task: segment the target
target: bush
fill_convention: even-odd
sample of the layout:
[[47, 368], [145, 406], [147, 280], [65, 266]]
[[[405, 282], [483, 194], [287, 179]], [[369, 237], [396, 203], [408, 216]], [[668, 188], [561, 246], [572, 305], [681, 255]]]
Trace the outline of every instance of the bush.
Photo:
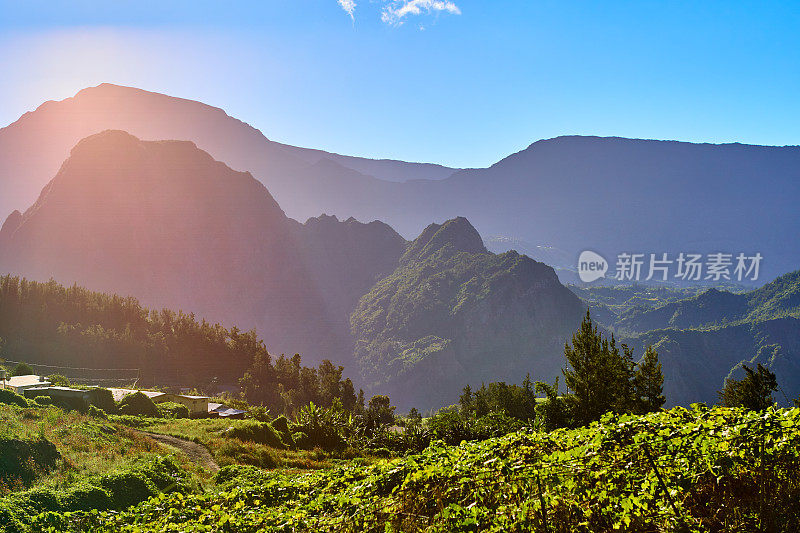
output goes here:
[[160, 416], [158, 409], [153, 401], [147, 396], [139, 391], [123, 398], [119, 405], [119, 413], [124, 415], [143, 416], [152, 417], [156, 418]]
[[32, 403], [39, 407], [53, 406], [53, 399], [49, 396], [37, 396], [33, 398]]
[[18, 363], [12, 371], [10, 375], [13, 377], [16, 376], [31, 375], [35, 374], [33, 368], [28, 365], [24, 363]]
[[100, 409], [94, 405], [89, 405], [88, 415], [94, 418], [103, 419], [107, 419], [108, 417], [107, 413], [101, 409]]
[[61, 506], [64, 511], [80, 511], [96, 509], [99, 510], [105, 510], [110, 509], [113, 505], [112, 499], [110, 493], [106, 490], [97, 486], [89, 485], [81, 485], [72, 487], [63, 494], [61, 500]]
[[20, 511], [8, 503], [0, 500], [0, 532], [5, 533], [21, 533], [27, 530], [18, 519]]
[[110, 390], [103, 388], [94, 388], [89, 391], [89, 401], [90, 405], [93, 405], [109, 414], [115, 414], [117, 411], [116, 403], [114, 402], [113, 395]]
[[430, 429], [432, 438], [442, 440], [449, 445], [457, 445], [464, 441], [474, 440], [475, 436], [474, 430], [471, 426], [471, 421], [468, 416], [462, 417], [457, 409], [442, 409], [433, 416], [428, 419], [428, 425]]
[[59, 374], [53, 374], [46, 377], [46, 378], [51, 384], [53, 386], [71, 387], [71, 383], [69, 379], [63, 375]]
[[162, 418], [173, 418], [177, 419], [182, 418], [189, 418], [189, 411], [187, 407], [181, 404], [173, 402], [165, 402], [156, 405]]
[[25, 492], [12, 493], [9, 499], [15, 506], [24, 511], [27, 516], [29, 516], [48, 511], [60, 511], [60, 505], [59, 499], [56, 493], [49, 489], [33, 489]]
[[140, 467], [139, 471], [161, 492], [175, 492], [173, 491], [185, 492], [188, 488], [188, 482], [184, 472], [178, 465], [172, 457], [167, 456], [157, 458]]
[[9, 389], [0, 389], [0, 404], [16, 405], [20, 407], [29, 407], [28, 401], [24, 397], [17, 394]]
[[0, 439], [0, 481], [9, 481], [18, 480], [27, 485], [33, 481], [39, 473], [48, 471], [54, 468], [61, 456], [54, 444], [45, 439], [41, 439], [37, 441], [31, 441], [16, 439]]
[[260, 468], [250, 465], [244, 465], [236, 464], [222, 467], [215, 475], [214, 480], [217, 484], [229, 487], [245, 487], [250, 486], [257, 487], [265, 485], [269, 479], [269, 474]]
[[289, 424], [288, 419], [282, 415], [272, 421], [271, 425], [276, 431], [280, 433], [282, 441], [288, 446], [293, 448], [295, 444]]
[[482, 440], [495, 437], [499, 437], [520, 430], [525, 424], [521, 421], [502, 412], [493, 412], [482, 417], [477, 420], [474, 427], [475, 436]]
[[230, 428], [223, 433], [226, 438], [233, 438], [245, 441], [263, 444], [275, 448], [284, 449], [288, 446], [282, 441], [281, 434], [277, 431], [268, 423], [261, 423], [254, 421], [245, 421], [240, 424]]
[[230, 439], [222, 442], [217, 448], [215, 453], [215, 457], [220, 466], [232, 465], [239, 464], [250, 465], [262, 468], [273, 468], [281, 466], [281, 461], [273, 449], [263, 445], [252, 442], [245, 442], [238, 439]]
[[110, 493], [114, 508], [119, 509], [123, 509], [137, 504], [157, 494], [157, 491], [153, 484], [143, 473], [137, 472], [118, 472], [104, 476], [101, 480], [100, 485]]

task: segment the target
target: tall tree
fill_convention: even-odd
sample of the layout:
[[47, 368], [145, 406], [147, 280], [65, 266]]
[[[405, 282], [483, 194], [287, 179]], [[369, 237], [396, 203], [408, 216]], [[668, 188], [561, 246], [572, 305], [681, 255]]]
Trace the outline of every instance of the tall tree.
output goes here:
[[648, 346], [641, 360], [637, 366], [633, 380], [635, 411], [641, 414], [657, 411], [662, 407], [666, 400], [663, 394], [663, 385], [664, 379], [662, 371], [662, 366], [658, 358], [658, 354], [652, 346]]
[[773, 405], [773, 393], [778, 390], [776, 375], [759, 363], [756, 369], [751, 368], [744, 364], [740, 366], [745, 372], [745, 376], [741, 379], [726, 378], [724, 389], [718, 392], [720, 403], [727, 407], [742, 407], [756, 411], [764, 410]]
[[565, 355], [567, 366], [563, 371], [566, 386], [570, 392], [568, 399], [575, 422], [579, 424], [587, 424], [600, 418], [605, 412], [617, 409], [627, 402], [628, 381], [630, 376], [630, 370], [620, 353], [613, 336], [610, 345], [594, 325], [588, 310], [579, 330], [572, 336], [572, 343], [565, 344]]

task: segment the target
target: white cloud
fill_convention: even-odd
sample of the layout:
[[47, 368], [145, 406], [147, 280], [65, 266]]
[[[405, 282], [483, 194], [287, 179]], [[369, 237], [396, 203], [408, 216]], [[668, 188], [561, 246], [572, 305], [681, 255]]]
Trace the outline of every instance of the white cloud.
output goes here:
[[383, 22], [393, 24], [402, 24], [404, 17], [411, 15], [419, 15], [425, 13], [446, 12], [452, 14], [460, 15], [461, 11], [455, 3], [449, 0], [394, 0], [391, 4], [384, 7], [381, 18]]
[[350, 18], [354, 20], [354, 13], [356, 6], [355, 0], [338, 0], [338, 3], [342, 8], [350, 17]]

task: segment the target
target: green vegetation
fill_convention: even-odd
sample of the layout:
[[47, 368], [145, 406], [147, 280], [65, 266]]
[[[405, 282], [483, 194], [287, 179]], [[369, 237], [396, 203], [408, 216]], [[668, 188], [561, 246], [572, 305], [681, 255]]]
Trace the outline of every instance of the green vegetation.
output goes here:
[[[359, 399], [350, 378], [342, 379], [343, 367], [334, 365], [328, 360], [324, 360], [317, 369], [301, 366], [301, 355], [295, 354], [291, 359], [280, 356], [273, 366], [270, 353], [258, 353], [253, 362], [240, 381], [244, 398], [251, 404], [265, 406], [271, 410], [290, 415], [296, 414], [300, 408], [311, 402], [326, 408], [331, 406], [335, 400], [340, 401], [344, 408], [350, 411], [356, 409]], [[363, 392], [361, 405], [363, 409]]]
[[[35, 361], [40, 364], [67, 365], [73, 367], [114, 368], [139, 368], [144, 382], [179, 378], [201, 384], [210, 383], [214, 377], [230, 381], [240, 378], [255, 356], [266, 353], [266, 349], [253, 331], [242, 332], [236, 328], [227, 329], [219, 325], [196, 320], [194, 315], [168, 310], [156, 311], [143, 308], [135, 298], [93, 292], [76, 286], [66, 288], [53, 281], [41, 283], [4, 275], [0, 280], [0, 336], [6, 341], [2, 353], [15, 355], [13, 359]], [[31, 367], [14, 369], [14, 373], [34, 373]]]
[[121, 513], [62, 513], [48, 517], [59, 531], [300, 531], [596, 531], [796, 531], [800, 526], [800, 409], [770, 409], [763, 413], [733, 409], [695, 407], [692, 411], [681, 408], [644, 415], [609, 415], [587, 427], [546, 432], [524, 430], [495, 439], [452, 446], [435, 443], [420, 454], [364, 465], [356, 461], [332, 469], [306, 473], [265, 473], [241, 467], [224, 468], [217, 476], [218, 488], [202, 494], [165, 494]]
[[774, 404], [773, 393], [777, 391], [778, 387], [776, 375], [760, 364], [754, 369], [742, 364], [741, 368], [746, 373], [742, 379], [726, 378], [725, 387], [719, 392], [720, 404], [727, 407], [740, 407], [761, 412]]
[[[395, 271], [375, 284], [371, 291], [361, 298], [349, 321], [356, 343], [355, 357], [367, 386], [380, 388], [401, 405], [428, 408], [441, 405], [457, 395], [465, 382], [505, 378], [525, 373], [531, 359], [543, 358], [560, 349], [558, 338], [565, 338], [579, 322], [583, 309], [578, 299], [560, 284], [552, 268], [513, 252], [497, 255], [487, 253], [477, 232], [465, 219], [455, 218], [442, 225], [432, 224], [409, 246]], [[411, 382], [416, 384], [412, 391], [406, 384]], [[504, 354], [490, 358], [486, 354]]]

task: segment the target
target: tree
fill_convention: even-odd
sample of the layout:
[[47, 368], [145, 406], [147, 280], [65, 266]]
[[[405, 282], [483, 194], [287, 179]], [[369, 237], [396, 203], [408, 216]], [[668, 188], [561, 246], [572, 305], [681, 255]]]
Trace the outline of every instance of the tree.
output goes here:
[[471, 388], [468, 383], [463, 389], [461, 395], [459, 399], [459, 405], [462, 413], [472, 413], [474, 410], [474, 405], [473, 394]]
[[24, 363], [18, 363], [11, 373], [11, 377], [16, 376], [30, 375], [34, 374], [33, 368], [28, 365]]
[[642, 359], [637, 366], [634, 374], [633, 383], [635, 407], [635, 412], [642, 414], [659, 410], [664, 404], [666, 399], [663, 393], [663, 385], [664, 379], [662, 371], [662, 366], [658, 358], [658, 354], [652, 346], [648, 346]]
[[388, 425], [394, 423], [394, 415], [395, 407], [391, 405], [390, 398], [385, 395], [374, 395], [369, 401], [368, 407], [365, 416], [368, 426], [375, 427], [375, 426]]
[[54, 386], [70, 387], [71, 383], [69, 379], [63, 375], [59, 374], [53, 374], [46, 377], [46, 379]]
[[588, 309], [579, 331], [572, 336], [572, 344], [565, 344], [565, 357], [568, 365], [563, 370], [566, 386], [571, 392], [567, 398], [571, 406], [571, 411], [575, 422], [583, 425], [599, 419], [605, 412], [612, 411], [627, 410], [630, 405], [630, 381], [632, 377], [632, 369], [625, 355], [621, 355], [613, 336], [610, 342], [604, 339], [592, 322]]
[[721, 405], [728, 407], [743, 407], [750, 410], [761, 411], [773, 405], [773, 393], [778, 390], [776, 375], [759, 363], [756, 369], [751, 368], [743, 363], [741, 367], [746, 374], [742, 379], [726, 378], [724, 388], [718, 392]]

